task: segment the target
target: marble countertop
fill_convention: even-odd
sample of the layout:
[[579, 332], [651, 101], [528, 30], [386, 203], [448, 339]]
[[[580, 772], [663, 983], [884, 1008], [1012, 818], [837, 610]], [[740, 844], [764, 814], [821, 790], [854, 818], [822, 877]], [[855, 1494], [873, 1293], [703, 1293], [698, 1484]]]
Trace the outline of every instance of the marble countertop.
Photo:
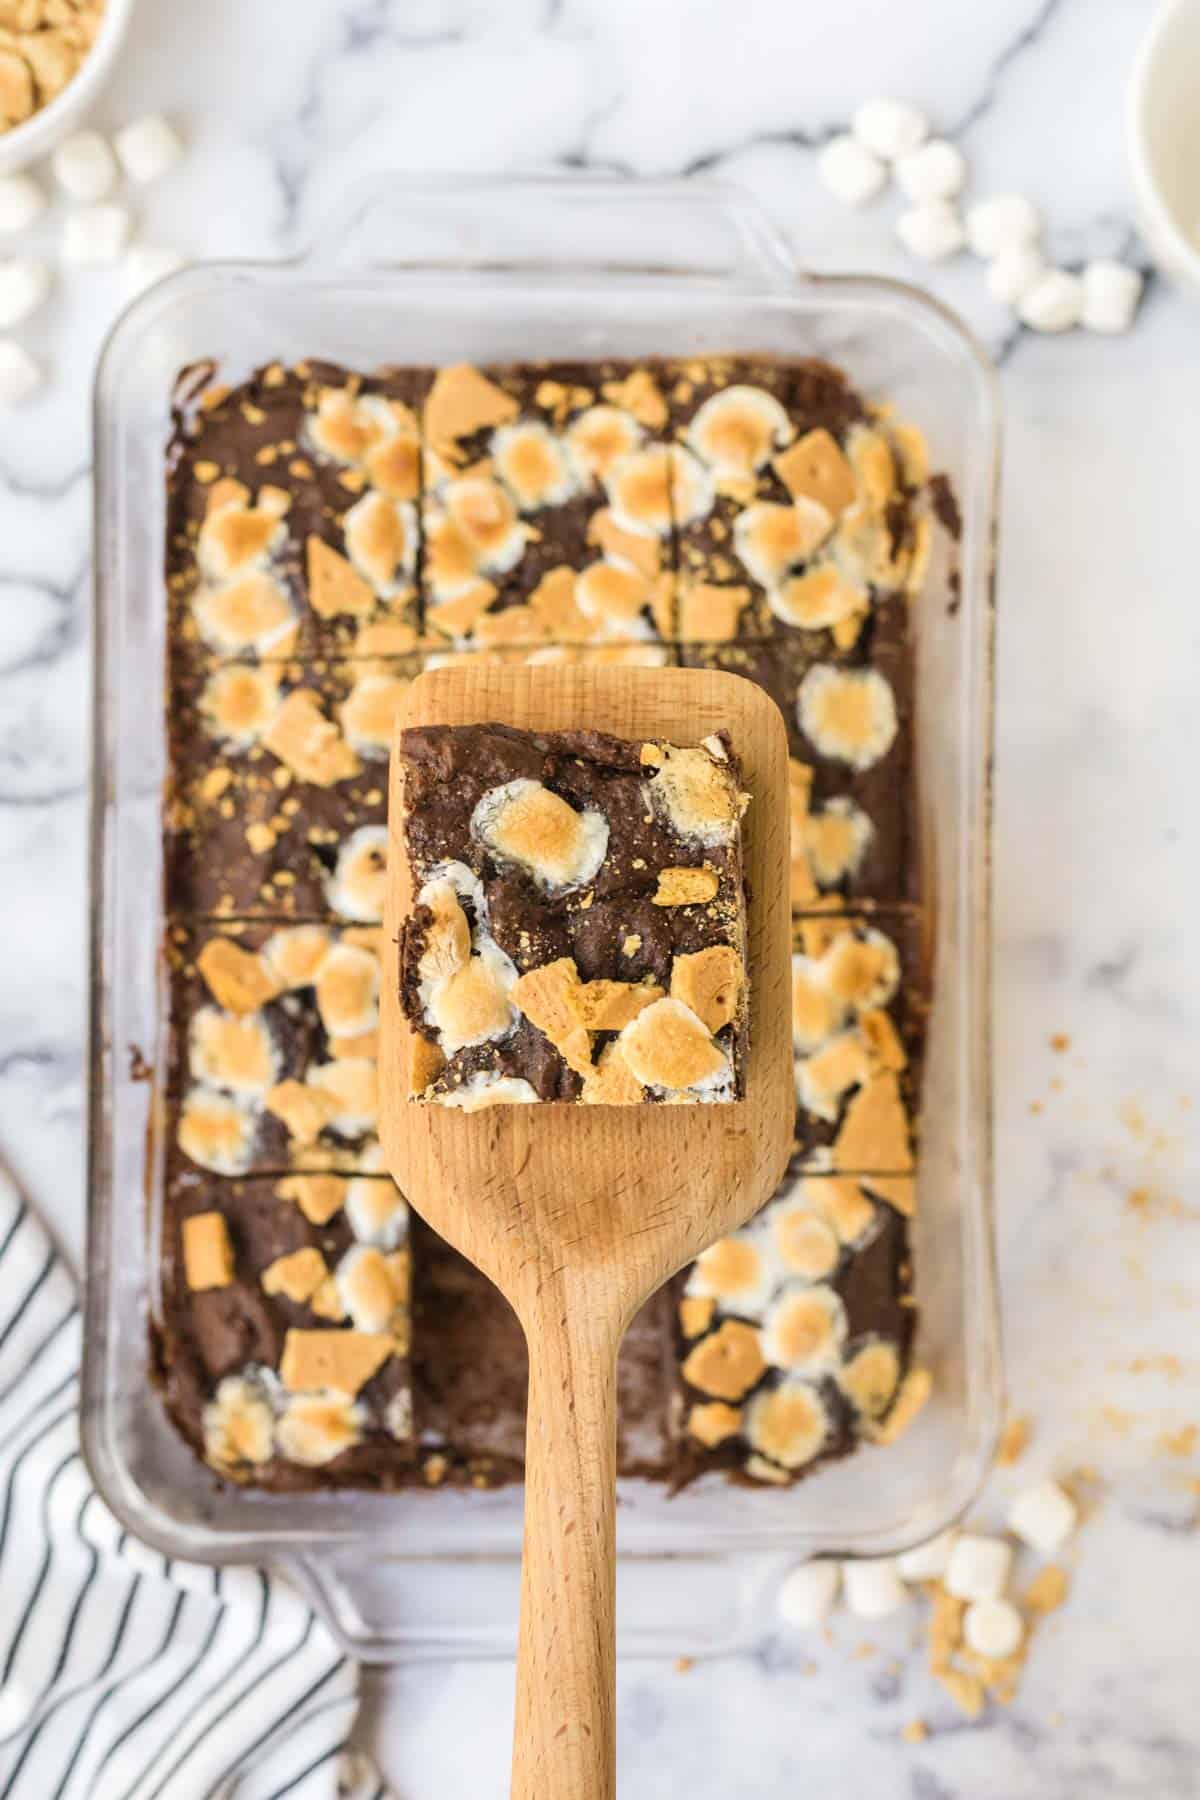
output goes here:
[[[894, 199], [850, 214], [818, 186], [813, 148], [873, 91], [918, 99], [967, 152], [978, 188], [1026, 188], [1046, 208], [1058, 257], [1137, 250], [1120, 139], [1124, 80], [1150, 10], [1143, 0], [920, 0], [903, 10], [858, 0], [818, 9], [769, 0], [368, 0], [284, 8], [179, 0], [143, 7], [100, 123], [162, 106], [187, 130], [187, 163], [138, 203], [146, 237], [194, 255], [279, 255], [302, 240], [350, 178], [374, 169], [589, 167], [629, 176], [718, 173], [753, 190], [811, 267], [886, 271], [921, 280], [962, 311], [1001, 360], [1007, 431], [1000, 563], [996, 852], [996, 1072], [999, 1242], [1012, 1402], [1037, 1425], [1025, 1467], [1094, 1470], [1097, 1507], [1081, 1537], [1071, 1603], [1039, 1634], [1017, 1702], [969, 1725], [927, 1677], [909, 1618], [866, 1629], [840, 1616], [829, 1643], [779, 1635], [766, 1616], [758, 1653], [689, 1669], [633, 1663], [620, 1672], [622, 1793], [634, 1799], [828, 1792], [847, 1800], [1193, 1795], [1200, 1748], [1191, 1652], [1200, 1573], [1192, 1532], [1200, 1459], [1167, 1453], [1159, 1439], [1200, 1421], [1200, 1194], [1194, 1049], [1200, 1025], [1200, 959], [1186, 944], [1200, 857], [1192, 816], [1199, 618], [1192, 547], [1200, 386], [1195, 305], [1153, 281], [1132, 337], [1041, 339], [1013, 331], [967, 258], [931, 275], [906, 261], [891, 238]], [[101, 274], [67, 282], [25, 340], [55, 367], [48, 394], [0, 425], [0, 877], [0, 1147], [77, 1259], [81, 1239], [91, 364], [116, 304], [117, 280]], [[371, 1680], [365, 1725], [404, 1800], [504, 1793], [512, 1671], [504, 1665], [418, 1666]], [[930, 1727], [922, 1743], [900, 1737], [916, 1716]]]

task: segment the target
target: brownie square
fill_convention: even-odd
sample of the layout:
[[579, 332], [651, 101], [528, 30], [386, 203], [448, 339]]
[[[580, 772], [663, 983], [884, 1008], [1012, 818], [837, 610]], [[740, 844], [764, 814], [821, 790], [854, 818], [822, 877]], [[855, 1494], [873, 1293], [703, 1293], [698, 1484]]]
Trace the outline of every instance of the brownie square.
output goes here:
[[239, 1483], [283, 1490], [338, 1486], [397, 1486], [414, 1463], [409, 1355], [411, 1328], [408, 1209], [386, 1176], [253, 1178], [231, 1181], [191, 1173], [168, 1184], [165, 1197], [160, 1313], [155, 1329], [156, 1362], [169, 1413], [182, 1434], [219, 1475]]
[[382, 627], [395, 654], [413, 648], [417, 640], [421, 463], [419, 415], [432, 377], [428, 370], [404, 369], [363, 376], [313, 361], [288, 370], [274, 363], [231, 390], [208, 379], [179, 396], [168, 459], [167, 586], [172, 635], [178, 647], [220, 658], [250, 657], [264, 661], [368, 652]]
[[211, 663], [177, 679], [169, 721], [170, 774], [165, 826], [167, 911], [175, 916], [334, 917], [369, 924], [381, 918], [387, 809], [387, 764], [394, 713], [420, 664], [404, 659], [316, 664]]
[[412, 1098], [468, 1108], [513, 1101], [552, 1100], [621, 1104], [735, 1099], [740, 1095], [746, 1022], [745, 927], [739, 820], [745, 803], [734, 753], [723, 737], [693, 748], [624, 740], [594, 732], [534, 734], [488, 725], [411, 729], [402, 736], [406, 845], [412, 871], [413, 906], [400, 935], [401, 1002], [417, 1037]]

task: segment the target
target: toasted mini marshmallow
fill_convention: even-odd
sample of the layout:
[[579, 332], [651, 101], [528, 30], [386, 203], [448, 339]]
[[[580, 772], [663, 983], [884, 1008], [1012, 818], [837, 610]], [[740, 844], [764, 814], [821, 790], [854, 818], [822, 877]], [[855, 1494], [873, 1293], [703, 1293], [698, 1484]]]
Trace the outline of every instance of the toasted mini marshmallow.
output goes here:
[[323, 959], [315, 984], [317, 1008], [326, 1032], [330, 1037], [350, 1037], [373, 1031], [378, 1027], [380, 971], [378, 958], [365, 949], [352, 944], [338, 943]]
[[762, 1337], [763, 1353], [772, 1366], [811, 1378], [829, 1373], [838, 1365], [848, 1329], [844, 1305], [834, 1290], [826, 1286], [814, 1286], [798, 1289], [790, 1288], [774, 1304], [766, 1316]]
[[242, 1097], [262, 1096], [279, 1079], [280, 1054], [263, 1015], [255, 1013], [240, 1016], [213, 1006], [204, 1006], [193, 1015], [189, 1032], [189, 1069], [196, 1082]]
[[854, 1616], [864, 1620], [877, 1621], [893, 1615], [909, 1602], [910, 1595], [898, 1576], [895, 1560], [891, 1558], [844, 1562], [841, 1568], [847, 1607]]
[[409, 1274], [409, 1256], [406, 1251], [386, 1252], [373, 1245], [356, 1244], [343, 1255], [336, 1268], [334, 1280], [343, 1311], [357, 1330], [372, 1333], [402, 1331], [408, 1312], [410, 1283]]
[[355, 752], [366, 759], [384, 760], [390, 755], [392, 732], [398, 709], [411, 683], [408, 678], [368, 670], [359, 676], [339, 711], [343, 735]]
[[426, 1018], [437, 1034], [440, 1048], [448, 1057], [467, 1047], [494, 1041], [507, 1035], [518, 1021], [518, 1013], [509, 996], [517, 979], [515, 967], [494, 945], [486, 945], [480, 955], [472, 956], [463, 967], [434, 985], [426, 1010]]
[[217, 1387], [214, 1397], [203, 1409], [202, 1422], [205, 1461], [221, 1473], [235, 1475], [248, 1465], [259, 1466], [270, 1460], [274, 1446], [274, 1414], [268, 1390], [264, 1382], [248, 1370], [224, 1378]]
[[688, 446], [712, 472], [719, 487], [724, 482], [744, 483], [751, 480], [775, 452], [789, 441], [793, 430], [786, 410], [775, 397], [763, 389], [748, 385], [734, 385], [719, 390], [700, 406], [687, 430]]
[[446, 518], [470, 550], [475, 574], [506, 573], [520, 561], [531, 529], [519, 521], [513, 499], [501, 483], [485, 475], [462, 477], [447, 486], [442, 497]]
[[795, 1072], [797, 1099], [802, 1110], [829, 1123], [837, 1122], [844, 1097], [852, 1088], [862, 1087], [872, 1073], [872, 1063], [868, 1047], [858, 1032], [849, 1030], [834, 1037], [812, 1054], [796, 1063]]
[[996, 1662], [1016, 1655], [1024, 1639], [1025, 1627], [1018, 1609], [1005, 1599], [982, 1599], [968, 1606], [963, 1619], [963, 1638], [968, 1648], [980, 1656]]
[[366, 1423], [365, 1409], [347, 1394], [332, 1390], [327, 1392], [301, 1393], [288, 1396], [277, 1425], [276, 1438], [280, 1453], [289, 1460], [305, 1466], [322, 1466], [356, 1444]]
[[563, 443], [541, 422], [527, 420], [499, 428], [491, 438], [491, 459], [497, 475], [511, 494], [521, 512], [527, 513], [562, 504], [577, 491], [577, 479], [571, 459]]
[[674, 445], [667, 451], [672, 522], [677, 529], [684, 528], [704, 517], [713, 509], [716, 489], [713, 475], [703, 461], [684, 446]]
[[418, 540], [416, 513], [412, 503], [394, 501], [381, 493], [372, 491], [363, 495], [346, 515], [344, 522], [345, 544], [351, 563], [379, 595], [390, 595], [401, 584], [411, 580], [415, 571]]
[[818, 561], [802, 573], [788, 576], [769, 589], [768, 602], [772, 612], [786, 624], [802, 629], [815, 630], [829, 628], [869, 611], [871, 598], [868, 588], [850, 576], [834, 561]]
[[853, 207], [864, 206], [878, 195], [888, 181], [888, 171], [886, 163], [850, 134], [839, 134], [823, 145], [817, 157], [817, 172], [824, 186], [833, 196], [844, 204]]
[[609, 823], [602, 813], [590, 808], [579, 811], [541, 783], [530, 779], [518, 779], [488, 790], [475, 805], [471, 821], [471, 834], [485, 844], [496, 856], [525, 870], [539, 885], [553, 892], [587, 884], [595, 878], [608, 851]]
[[387, 827], [371, 825], [361, 827], [351, 835], [340, 849], [334, 871], [326, 883], [326, 896], [331, 909], [337, 916], [363, 923], [377, 923], [382, 917], [386, 868]]
[[886, 678], [876, 669], [849, 670], [818, 663], [806, 673], [797, 695], [797, 715], [801, 729], [821, 754], [844, 762], [861, 772], [884, 758], [896, 738], [898, 723], [894, 694]]
[[836, 936], [821, 960], [822, 976], [831, 993], [848, 1008], [861, 1011], [885, 1007], [893, 999], [899, 985], [900, 973], [899, 955], [892, 940], [879, 930], [869, 926], [859, 935], [849, 932]]
[[833, 516], [820, 504], [802, 496], [792, 503], [756, 502], [741, 509], [734, 524], [733, 536], [735, 551], [749, 574], [765, 588], [773, 589], [800, 563], [804, 562], [828, 536], [834, 524]]
[[836, 1233], [827, 1220], [800, 1198], [785, 1198], [775, 1203], [768, 1211], [768, 1223], [771, 1245], [790, 1278], [822, 1283], [832, 1276], [840, 1259], [841, 1249]]
[[727, 1057], [701, 1020], [682, 1002], [668, 997], [650, 1004], [617, 1037], [623, 1059], [640, 1085], [669, 1094], [678, 1093], [723, 1099], [732, 1097], [733, 1069]]
[[578, 415], [567, 430], [565, 440], [568, 453], [579, 472], [581, 485], [605, 482], [611, 469], [624, 457], [631, 456], [641, 445], [644, 434], [642, 426], [630, 413], [616, 406], [601, 404], [590, 408]]
[[944, 1581], [946, 1591], [956, 1598], [971, 1601], [997, 1599], [1002, 1596], [1008, 1581], [1013, 1558], [1012, 1545], [1001, 1539], [966, 1533], [957, 1538], [950, 1551]]
[[202, 638], [211, 647], [227, 655], [285, 655], [291, 647], [297, 627], [296, 614], [282, 585], [266, 570], [251, 569], [224, 585], [200, 588], [193, 599], [193, 613]]
[[804, 823], [803, 842], [812, 873], [821, 889], [833, 888], [842, 880], [857, 874], [874, 837], [874, 826], [868, 815], [847, 796], [835, 796], [820, 807], [809, 812]]
[[436, 1094], [434, 1098], [441, 1105], [469, 1112], [486, 1109], [496, 1105], [537, 1103], [540, 1097], [530, 1083], [524, 1079], [503, 1076], [494, 1071], [478, 1071], [457, 1087]]
[[681, 838], [712, 848], [732, 841], [742, 812], [742, 799], [727, 764], [702, 747], [662, 746], [647, 787], [651, 809]]
[[288, 496], [277, 489], [267, 487], [254, 502], [241, 490], [210, 509], [200, 530], [197, 547], [197, 556], [202, 573], [210, 582], [224, 582], [246, 569], [264, 566], [283, 543], [287, 532], [282, 519], [288, 507]]
[[177, 1137], [178, 1146], [191, 1161], [220, 1175], [237, 1176], [246, 1172], [251, 1163], [257, 1131], [255, 1113], [246, 1099], [203, 1086], [191, 1088], [183, 1099]]
[[578, 607], [587, 619], [594, 622], [599, 636], [610, 633], [624, 636], [649, 631], [651, 627], [644, 615], [652, 605], [654, 592], [652, 583], [638, 571], [623, 567], [606, 558], [590, 565], [577, 576], [574, 592]]
[[720, 1311], [753, 1319], [761, 1317], [772, 1292], [773, 1278], [768, 1260], [757, 1243], [748, 1234], [738, 1234], [721, 1240], [704, 1251], [696, 1261], [688, 1277], [686, 1292], [690, 1297], [714, 1299]]
[[1076, 1529], [1078, 1514], [1074, 1501], [1056, 1482], [1048, 1478], [1021, 1491], [1011, 1505], [1008, 1516], [1009, 1529], [1025, 1543], [1043, 1555], [1050, 1556], [1061, 1550]]
[[832, 991], [825, 979], [821, 961], [795, 952], [792, 958], [792, 1032], [794, 1049], [800, 1054], [811, 1054], [832, 1038], [844, 1022], [846, 1010], [844, 1004]]
[[809, 1628], [823, 1624], [832, 1611], [839, 1591], [841, 1576], [838, 1562], [831, 1560], [813, 1560], [801, 1564], [789, 1571], [779, 1588], [776, 1604], [779, 1615], [787, 1625], [797, 1628]]
[[305, 1081], [320, 1094], [328, 1110], [327, 1123], [338, 1136], [350, 1139], [375, 1131], [378, 1120], [378, 1072], [374, 1059], [363, 1057], [344, 1057], [310, 1068]]
[[388, 1251], [396, 1250], [407, 1238], [409, 1220], [408, 1207], [398, 1188], [386, 1177], [363, 1174], [350, 1181], [346, 1188], [344, 1211], [357, 1242]]
[[940, 1580], [944, 1575], [957, 1532], [951, 1528], [901, 1554], [896, 1560], [899, 1573], [906, 1582], [914, 1583], [929, 1580]]
[[844, 1248], [860, 1250], [878, 1232], [881, 1214], [856, 1178], [851, 1176], [814, 1177], [802, 1177], [799, 1184], [802, 1198], [827, 1220]]
[[328, 928], [314, 924], [282, 928], [271, 935], [263, 947], [262, 955], [271, 969], [287, 989], [305, 988], [313, 985], [324, 961], [330, 952], [333, 940]]
[[609, 465], [603, 481], [612, 518], [618, 528], [639, 537], [662, 538], [669, 535], [672, 525], [672, 485], [675, 472], [682, 478], [682, 466], [666, 446], [657, 445], [638, 450], [618, 458]]
[[882, 1339], [874, 1339], [864, 1344], [847, 1359], [837, 1374], [838, 1385], [860, 1416], [870, 1419], [881, 1418], [894, 1399], [899, 1385], [901, 1369], [899, 1353], [895, 1344]]
[[793, 1471], [811, 1463], [820, 1453], [830, 1432], [829, 1415], [817, 1389], [805, 1381], [791, 1378], [759, 1393], [751, 1400], [746, 1413], [746, 1436], [751, 1448], [783, 1469]]

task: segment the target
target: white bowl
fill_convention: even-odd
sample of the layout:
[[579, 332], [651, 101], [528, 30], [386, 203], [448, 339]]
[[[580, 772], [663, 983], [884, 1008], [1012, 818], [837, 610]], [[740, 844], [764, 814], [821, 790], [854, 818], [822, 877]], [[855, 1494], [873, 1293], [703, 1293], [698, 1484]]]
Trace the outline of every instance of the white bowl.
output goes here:
[[9, 173], [47, 154], [83, 120], [112, 71], [126, 35], [136, 0], [106, 0], [104, 17], [97, 37], [75, 76], [52, 101], [26, 121], [0, 135], [0, 173]]
[[1153, 255], [1167, 273], [1200, 292], [1200, 0], [1167, 0], [1152, 24], [1136, 60], [1129, 92], [1127, 119], [1128, 150], [1142, 226]]

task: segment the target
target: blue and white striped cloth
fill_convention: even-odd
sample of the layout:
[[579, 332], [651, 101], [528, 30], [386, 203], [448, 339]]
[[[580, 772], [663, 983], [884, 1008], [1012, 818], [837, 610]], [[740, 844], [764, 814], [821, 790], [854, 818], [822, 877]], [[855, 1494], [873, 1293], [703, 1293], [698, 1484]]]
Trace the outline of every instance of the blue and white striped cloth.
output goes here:
[[77, 1414], [80, 1314], [74, 1284], [44, 1229], [7, 1177], [0, 1173], [0, 1800], [308, 1800], [385, 1800], [387, 1790], [367, 1761], [344, 1750], [357, 1710], [358, 1671], [292, 1588], [260, 1569], [216, 1569], [171, 1561], [128, 1537], [91, 1486], [79, 1449]]

